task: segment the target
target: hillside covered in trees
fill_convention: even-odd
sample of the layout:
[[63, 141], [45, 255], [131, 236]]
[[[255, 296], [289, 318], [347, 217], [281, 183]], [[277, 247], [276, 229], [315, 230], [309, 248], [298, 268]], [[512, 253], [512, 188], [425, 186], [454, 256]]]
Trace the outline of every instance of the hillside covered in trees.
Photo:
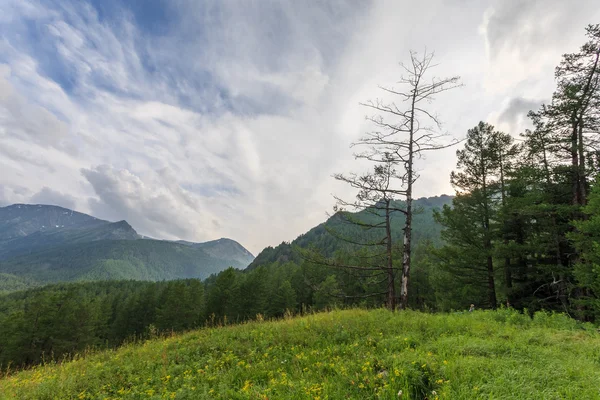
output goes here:
[[[275, 262], [284, 263], [290, 261], [301, 262], [301, 255], [297, 250], [311, 247], [318, 249], [328, 256], [332, 256], [337, 253], [350, 252], [360, 249], [360, 245], [344, 239], [360, 239], [374, 234], [353, 223], [345, 218], [343, 212], [337, 212], [325, 222], [308, 231], [289, 243], [284, 242], [274, 248], [270, 246], [261, 251], [247, 269], [253, 269], [261, 265], [267, 265]], [[440, 210], [443, 206], [451, 203], [453, 197], [446, 195], [417, 199], [415, 203], [417, 210], [415, 217], [415, 242], [429, 241], [433, 244], [441, 244], [441, 226], [434, 219], [433, 211]], [[392, 234], [396, 240], [401, 239], [404, 220], [403, 214], [397, 214], [392, 223]], [[357, 213], [355, 217], [363, 221], [377, 221], [380, 216], [370, 214], [366, 209]], [[397, 202], [396, 206], [402, 206], [402, 202]]]
[[205, 278], [230, 266], [244, 269], [253, 259], [252, 254], [235, 241], [225, 238], [203, 243], [162, 241], [142, 237], [126, 221], [112, 222], [104, 221], [91, 216], [56, 206], [18, 204], [0, 208], [0, 293], [56, 282], [128, 279], [151, 281], [190, 278]]

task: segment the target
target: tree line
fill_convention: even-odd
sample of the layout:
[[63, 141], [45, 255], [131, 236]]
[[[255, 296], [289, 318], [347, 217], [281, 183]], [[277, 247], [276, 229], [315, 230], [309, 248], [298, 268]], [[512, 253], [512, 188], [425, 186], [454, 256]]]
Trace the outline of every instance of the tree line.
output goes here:
[[598, 241], [600, 234], [598, 227], [598, 174], [600, 167], [600, 24], [586, 28], [588, 40], [577, 53], [565, 54], [555, 73], [557, 87], [550, 102], [528, 113], [533, 128], [521, 133], [518, 142], [509, 134], [497, 130], [490, 124], [482, 122], [468, 131], [464, 148], [457, 151], [457, 169], [451, 173], [451, 182], [458, 192], [451, 206], [446, 206], [436, 217], [443, 227], [442, 237], [446, 245], [434, 251], [440, 268], [446, 271], [449, 281], [469, 286], [472, 296], [478, 303], [494, 308], [501, 302], [521, 308], [546, 308], [557, 309], [583, 319], [595, 319], [600, 311], [598, 300]]
[[[345, 269], [328, 269], [319, 264], [304, 260], [297, 262], [275, 262], [244, 271], [229, 268], [202, 281], [195, 279], [156, 282], [138, 281], [103, 281], [54, 284], [0, 296], [0, 365], [3, 369], [35, 365], [44, 361], [61, 360], [89, 349], [115, 348], [127, 341], [148, 339], [152, 337], [204, 327], [235, 323], [257, 319], [281, 318], [288, 312], [294, 314], [347, 306], [380, 307], [386, 298], [375, 294], [380, 290], [369, 280], [359, 281]], [[361, 253], [338, 251], [334, 257], [342, 263], [352, 263], [361, 257]], [[415, 290], [422, 293], [430, 290], [423, 287]]]
[[[501, 303], [521, 307], [551, 307], [584, 318], [595, 318], [598, 292], [593, 281], [598, 266], [593, 261], [598, 250], [590, 240], [595, 234], [592, 184], [600, 168], [600, 25], [589, 25], [586, 29], [587, 40], [578, 52], [564, 55], [555, 72], [557, 86], [549, 103], [529, 112], [532, 128], [520, 133], [518, 144], [514, 138], [518, 132], [505, 133], [482, 121], [467, 132], [463, 148], [458, 150], [456, 170], [451, 173], [450, 182], [457, 192], [453, 202], [435, 215], [442, 228], [443, 248], [429, 248], [431, 262], [439, 269], [435, 274], [443, 274], [446, 288], [453, 296], [439, 295], [434, 306], [444, 308], [462, 305], [466, 296], [480, 305], [495, 308]], [[433, 54], [411, 54], [397, 88], [380, 87], [386, 97], [365, 103], [366, 107], [379, 113], [366, 118], [376, 127], [351, 146], [360, 148], [355, 157], [373, 164], [372, 170], [363, 174], [335, 174], [335, 178], [348, 184], [358, 192], [353, 201], [337, 198], [336, 210], [352, 224], [359, 226], [371, 234], [360, 240], [355, 237], [342, 238], [347, 242], [364, 246], [364, 257], [353, 264], [340, 263], [318, 252], [307, 254], [307, 258], [333, 268], [341, 268], [354, 272], [357, 279], [367, 276], [385, 295], [387, 308], [408, 308], [411, 271], [413, 267], [412, 250], [413, 188], [418, 178], [414, 162], [424, 154], [458, 144], [454, 139], [443, 141], [444, 135], [436, 113], [427, 107], [441, 93], [458, 87], [458, 77], [442, 78], [431, 77]], [[401, 244], [392, 236], [392, 216], [401, 214], [404, 236]], [[358, 218], [350, 210], [378, 216], [375, 221]], [[394, 262], [394, 252], [401, 252], [401, 262]], [[400, 207], [396, 206], [398, 199], [404, 200]]]

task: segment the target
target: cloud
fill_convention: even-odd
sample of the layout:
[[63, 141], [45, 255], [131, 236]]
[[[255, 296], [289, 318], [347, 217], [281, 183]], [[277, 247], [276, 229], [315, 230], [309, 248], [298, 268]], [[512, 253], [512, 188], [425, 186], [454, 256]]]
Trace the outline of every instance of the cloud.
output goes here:
[[[537, 99], [549, 98], [553, 89], [552, 69], [562, 53], [579, 47], [585, 23], [596, 14], [593, 1], [582, 2], [576, 11], [561, 3], [462, 0], [459, 8], [441, 0], [424, 3], [388, 1], [367, 2], [317, 1], [308, 6], [294, 1], [239, 2], [178, 0], [147, 5], [136, 2], [5, 0], [0, 18], [0, 156], [2, 202], [30, 201], [32, 196], [70, 202], [79, 210], [110, 220], [127, 219], [137, 231], [154, 237], [205, 240], [226, 236], [238, 240], [256, 254], [265, 246], [290, 240], [322, 221], [333, 204], [332, 193], [351, 198], [353, 191], [330, 178], [333, 172], [362, 171], [367, 166], [355, 163], [348, 145], [371, 127], [364, 120], [365, 111], [357, 103], [382, 96], [377, 85], [395, 85], [401, 73], [398, 62], [405, 61], [409, 50], [436, 49], [437, 76], [462, 75], [466, 87], [438, 98], [434, 104], [450, 134], [461, 137], [482, 118], [516, 132], [522, 128], [524, 110]], [[419, 161], [421, 177], [416, 187], [418, 197], [451, 191], [447, 176], [454, 165], [454, 148]]]
[[[524, 89], [531, 91], [541, 91], [540, 83], [545, 82], [539, 76], [553, 76], [553, 71], [563, 53], [576, 51], [583, 42], [584, 28], [588, 23], [596, 23], [600, 16], [600, 10], [594, 1], [582, 1], [575, 3], [559, 0], [495, 0], [486, 11], [480, 28], [485, 40], [489, 63], [486, 84], [487, 89], [491, 91], [499, 91], [518, 84]], [[532, 96], [539, 96], [538, 92]]]
[[7, 199], [7, 195], [5, 193], [5, 189], [4, 185], [0, 185], [0, 207], [3, 207], [11, 204], [11, 202]]
[[16, 185], [12, 185], [0, 184], [0, 206], [6, 206], [11, 204], [20, 203], [27, 203], [31, 195], [31, 193], [29, 189], [23, 186]]
[[205, 212], [196, 198], [189, 192], [178, 185], [171, 171], [164, 169], [157, 172], [150, 184], [143, 182], [139, 177], [125, 169], [119, 170], [106, 165], [102, 165], [91, 169], [84, 169], [80, 171], [92, 186], [97, 196], [89, 199], [89, 205], [94, 215], [110, 220], [125, 219], [131, 223], [140, 233], [150, 236], [173, 239], [178, 238], [187, 238], [207, 240], [215, 236], [213, 230], [215, 217]]
[[[598, 13], [597, 5], [590, 1], [580, 1], [577, 5], [559, 0], [496, 0], [486, 13], [483, 26], [488, 44], [491, 58], [496, 59], [500, 58], [504, 52], [516, 52], [522, 60], [530, 61], [543, 54], [548, 47], [559, 47], [580, 42], [585, 24], [586, 19], [591, 22]], [[565, 32], [578, 32], [580, 35], [569, 35]]]
[[530, 111], [537, 111], [543, 102], [536, 100], [531, 100], [520, 97], [516, 97], [511, 99], [503, 110], [502, 110], [497, 119], [499, 124], [503, 124], [508, 127], [509, 131], [514, 133], [518, 133], [518, 128], [520, 127], [527, 126], [529, 122], [526, 114]]
[[0, 140], [8, 137], [13, 138], [17, 137], [23, 140], [32, 141], [39, 144], [47, 146], [61, 146], [61, 140], [68, 134], [68, 126], [45, 108], [30, 102], [23, 96], [18, 93], [11, 84], [8, 79], [12, 71], [9, 66], [0, 64]]
[[30, 149], [23, 149], [15, 147], [10, 144], [10, 140], [6, 140], [2, 147], [0, 148], [0, 152], [2, 156], [11, 161], [22, 166], [25, 164], [35, 167], [43, 168], [47, 170], [48, 172], [53, 173], [56, 171], [49, 161], [42, 158], [38, 158], [32, 153]]
[[42, 190], [35, 194], [31, 197], [30, 202], [34, 204], [38, 204], [55, 205], [70, 209], [74, 209], [76, 205], [76, 200], [71, 196], [67, 194], [64, 194], [47, 187], [43, 187]]

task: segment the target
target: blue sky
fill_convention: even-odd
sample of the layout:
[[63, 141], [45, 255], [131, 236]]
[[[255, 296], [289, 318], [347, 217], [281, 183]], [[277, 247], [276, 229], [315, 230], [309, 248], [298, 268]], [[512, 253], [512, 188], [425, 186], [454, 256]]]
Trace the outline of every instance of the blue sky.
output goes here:
[[[409, 50], [435, 49], [439, 76], [460, 75], [465, 87], [439, 98], [433, 106], [445, 122], [444, 129], [458, 139], [481, 119], [516, 135], [528, 125], [524, 113], [550, 98], [553, 88], [553, 70], [562, 53], [575, 51], [583, 41], [583, 26], [600, 21], [600, 10], [593, 1], [578, 1], [576, 5], [564, 1], [436, 0], [425, 2], [391, 1], [195, 1], [113, 0], [78, 1], [0, 0], [0, 203], [31, 202], [63, 205], [110, 220], [127, 219], [140, 233], [161, 238], [203, 241], [221, 237], [235, 238], [256, 254], [265, 246], [292, 239], [323, 220], [334, 203], [331, 193], [350, 197], [353, 193], [330, 178], [333, 173], [363, 169], [353, 160], [349, 144], [370, 128], [358, 103], [381, 95], [377, 85], [393, 85], [399, 77], [398, 63], [406, 60]], [[421, 161], [417, 194], [427, 196], [452, 192], [447, 179], [455, 161], [452, 149]]]

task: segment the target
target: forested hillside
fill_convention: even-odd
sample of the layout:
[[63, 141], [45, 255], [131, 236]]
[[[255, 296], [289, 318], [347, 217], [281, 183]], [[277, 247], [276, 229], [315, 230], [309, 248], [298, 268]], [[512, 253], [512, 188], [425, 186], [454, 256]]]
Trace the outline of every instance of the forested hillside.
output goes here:
[[253, 260], [253, 256], [237, 242], [225, 238], [204, 243], [162, 241], [142, 238], [126, 221], [113, 222], [105, 221], [78, 212], [55, 206], [19, 204], [0, 208], [0, 292], [13, 291], [55, 282], [120, 279], [151, 280], [164, 280], [190, 278], [205, 278], [230, 266], [244, 268]]
[[0, 273], [0, 294], [2, 294], [15, 291], [24, 290], [30, 287], [34, 286], [34, 284], [26, 279], [17, 276], [12, 274]]
[[149, 337], [152, 332], [189, 329], [200, 326], [205, 322], [204, 285], [197, 280], [157, 282], [120, 281], [76, 283], [53, 285], [0, 297], [0, 365], [24, 366], [38, 363], [43, 359], [61, 359], [64, 355], [73, 354], [91, 347], [113, 347], [121, 344], [125, 339]]
[[230, 258], [216, 258], [197, 248], [171, 242], [152, 240], [103, 240], [94, 242], [68, 245], [40, 251], [35, 253], [11, 258], [0, 262], [0, 272], [11, 274], [37, 282], [38, 284], [84, 280], [134, 279], [139, 280], [164, 280], [188, 278], [205, 278], [230, 266], [244, 267]]
[[[319, 250], [325, 255], [330, 257], [339, 252], [351, 252], [361, 248], [354, 241], [376, 239], [378, 232], [368, 231], [344, 217], [342, 212], [337, 212], [325, 222], [303, 234], [290, 243], [284, 242], [274, 248], [269, 246], [256, 256], [255, 260], [249, 265], [248, 270], [261, 265], [266, 265], [276, 262], [301, 261], [301, 256], [297, 250], [311, 247]], [[415, 231], [415, 243], [426, 242], [437, 245], [441, 244], [441, 225], [434, 220], [434, 211], [439, 210], [452, 202], [452, 196], [442, 195], [433, 197], [416, 199], [415, 204], [417, 211], [414, 217]], [[392, 225], [392, 235], [395, 240], [400, 240], [402, 236], [402, 229], [404, 225], [404, 214], [396, 213], [393, 218]], [[364, 210], [357, 213], [354, 218], [364, 222], [371, 222], [380, 220], [382, 215], [372, 215], [369, 210]], [[403, 207], [403, 202], [398, 201], [393, 204], [398, 207]]]
[[128, 338], [148, 338], [158, 333], [187, 330], [213, 324], [239, 322], [255, 318], [259, 314], [266, 318], [283, 316], [286, 311], [301, 308], [322, 308], [330, 304], [324, 296], [317, 295], [317, 304], [312, 305], [313, 291], [303, 283], [303, 270], [293, 265], [285, 267], [261, 267], [249, 274], [230, 268], [203, 282], [196, 279], [153, 282], [129, 281], [106, 281], [56, 284], [0, 296], [0, 367], [9, 365], [22, 366], [36, 364], [43, 360], [60, 359], [66, 355], [80, 352], [89, 347], [101, 348], [118, 346]]
[[114, 223], [104, 222], [91, 226], [66, 228], [62, 226], [54, 229], [41, 229], [25, 236], [21, 236], [13, 238], [0, 242], [0, 260], [7, 260], [15, 257], [34, 253], [62, 246], [94, 242], [104, 240], [133, 240], [140, 239], [140, 235], [125, 221], [120, 221]]
[[177, 241], [180, 243], [203, 250], [206, 253], [216, 258], [226, 258], [232, 261], [231, 266], [239, 267], [240, 266], [247, 266], [254, 260], [254, 256], [250, 252], [237, 242], [233, 240], [225, 238], [199, 243], [183, 241]]

